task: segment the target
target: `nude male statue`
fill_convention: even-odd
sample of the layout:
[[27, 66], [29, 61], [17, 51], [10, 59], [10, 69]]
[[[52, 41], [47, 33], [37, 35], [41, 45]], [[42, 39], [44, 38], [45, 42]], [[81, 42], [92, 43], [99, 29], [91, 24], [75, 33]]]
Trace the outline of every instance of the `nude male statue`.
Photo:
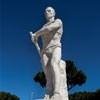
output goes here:
[[59, 96], [60, 92], [60, 85], [61, 81], [60, 76], [59, 65], [61, 58], [61, 39], [63, 31], [63, 25], [61, 19], [55, 19], [55, 10], [51, 7], [47, 7], [45, 11], [45, 15], [47, 22], [41, 29], [33, 34], [31, 31], [30, 33], [32, 37], [32, 41], [35, 43], [38, 39], [40, 37], [42, 38], [43, 48], [40, 53], [44, 72], [45, 73], [47, 82], [46, 87], [46, 94], [44, 100], [47, 100], [48, 97], [48, 99], [49, 100], [49, 98], [54, 98], [58, 96]]

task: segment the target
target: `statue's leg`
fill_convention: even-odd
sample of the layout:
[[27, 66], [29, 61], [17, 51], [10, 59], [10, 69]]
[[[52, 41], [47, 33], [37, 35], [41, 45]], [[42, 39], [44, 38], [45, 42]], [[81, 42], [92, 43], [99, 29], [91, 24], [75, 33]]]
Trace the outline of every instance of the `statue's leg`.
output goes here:
[[61, 59], [61, 47], [58, 47], [54, 48], [54, 49], [52, 53], [51, 61], [51, 65], [54, 77], [54, 85], [53, 83], [54, 87], [54, 95], [59, 95], [60, 93], [60, 87], [61, 81], [60, 76], [59, 63]]
[[50, 98], [53, 94], [53, 89], [52, 76], [51, 77], [52, 74], [50, 64], [50, 60], [48, 55], [47, 54], [43, 54], [42, 57], [42, 64], [43, 68], [46, 78], [47, 81], [46, 86], [46, 96], [45, 94], [46, 98]]
[[48, 70], [46, 76], [47, 81], [46, 86], [46, 94], [49, 94], [50, 99], [53, 95], [53, 87], [52, 74], [50, 66], [47, 67], [50, 67], [46, 70]]

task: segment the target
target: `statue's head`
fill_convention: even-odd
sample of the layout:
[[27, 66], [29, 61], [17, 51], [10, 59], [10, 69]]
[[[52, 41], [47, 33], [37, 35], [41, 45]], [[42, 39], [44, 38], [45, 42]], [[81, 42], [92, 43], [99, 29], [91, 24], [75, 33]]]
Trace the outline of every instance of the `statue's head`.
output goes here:
[[51, 7], [47, 7], [45, 10], [45, 16], [47, 20], [53, 17], [55, 17], [55, 13], [56, 14], [54, 9]]

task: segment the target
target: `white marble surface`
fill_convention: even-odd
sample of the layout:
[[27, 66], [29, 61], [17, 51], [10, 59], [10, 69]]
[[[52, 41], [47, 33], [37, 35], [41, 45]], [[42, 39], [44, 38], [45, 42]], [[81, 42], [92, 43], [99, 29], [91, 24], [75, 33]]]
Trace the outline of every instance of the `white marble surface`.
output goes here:
[[[51, 7], [47, 7], [45, 11], [45, 15], [47, 22], [41, 29], [33, 34], [31, 31], [30, 33], [32, 41], [35, 45], [38, 51], [41, 58], [41, 60], [44, 72], [46, 76], [47, 81], [46, 88], [46, 93], [44, 99], [45, 100], [68, 100], [68, 94], [66, 80], [65, 63], [62, 59], [61, 61], [62, 54], [60, 53], [62, 53], [61, 48], [62, 44], [61, 46], [61, 39], [63, 32], [63, 24], [61, 20], [62, 19], [55, 19], [55, 10]], [[43, 38], [42, 39], [42, 41], [43, 47], [41, 51], [40, 48], [37, 42], [39, 37]]]

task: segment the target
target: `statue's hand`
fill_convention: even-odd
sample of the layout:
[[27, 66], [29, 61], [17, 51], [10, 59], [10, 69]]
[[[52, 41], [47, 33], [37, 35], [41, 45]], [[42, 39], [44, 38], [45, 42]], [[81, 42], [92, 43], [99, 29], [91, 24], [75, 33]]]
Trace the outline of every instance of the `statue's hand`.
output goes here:
[[32, 42], [35, 43], [37, 42], [36, 34], [33, 34], [31, 31], [30, 33]]
[[37, 42], [37, 39], [34, 33], [33, 36], [31, 38], [32, 42], [35, 43]]

